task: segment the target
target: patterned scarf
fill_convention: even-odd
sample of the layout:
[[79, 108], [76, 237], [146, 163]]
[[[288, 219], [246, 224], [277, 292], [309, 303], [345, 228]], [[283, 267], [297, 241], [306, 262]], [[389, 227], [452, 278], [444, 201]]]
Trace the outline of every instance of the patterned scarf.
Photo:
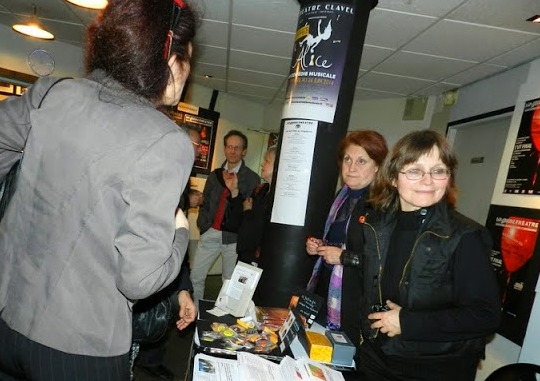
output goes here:
[[[333, 265], [329, 286], [327, 301], [327, 328], [331, 330], [339, 330], [341, 318], [341, 301], [342, 285], [343, 265]], [[345, 184], [334, 200], [326, 220], [323, 237], [325, 238], [331, 226], [334, 221], [339, 210], [346, 200], [348, 196], [349, 187]], [[323, 257], [319, 257], [315, 265], [310, 279], [307, 286], [308, 292], [314, 292], [323, 267], [325, 264]], [[345, 231], [348, 229], [349, 220], [347, 220]], [[341, 245], [344, 249], [345, 244]]]

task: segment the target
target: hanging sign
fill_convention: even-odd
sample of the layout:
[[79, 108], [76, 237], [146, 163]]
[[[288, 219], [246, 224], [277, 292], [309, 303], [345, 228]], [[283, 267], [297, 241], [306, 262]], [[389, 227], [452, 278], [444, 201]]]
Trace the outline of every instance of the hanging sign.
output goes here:
[[305, 118], [332, 123], [334, 119], [342, 77], [354, 16], [354, 7], [349, 4], [335, 3], [318, 3], [304, 6], [300, 10], [293, 55], [288, 81], [288, 85], [282, 119], [299, 118]]

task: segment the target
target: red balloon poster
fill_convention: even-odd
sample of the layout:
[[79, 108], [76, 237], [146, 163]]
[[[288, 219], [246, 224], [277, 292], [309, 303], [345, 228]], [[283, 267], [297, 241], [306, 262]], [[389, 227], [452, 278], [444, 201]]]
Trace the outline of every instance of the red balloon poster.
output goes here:
[[493, 238], [493, 247], [491, 255], [491, 262], [499, 282], [502, 305], [502, 323], [498, 332], [518, 345], [522, 345], [528, 322], [535, 294], [535, 288], [540, 271], [540, 245], [537, 245], [540, 222], [540, 210], [493, 205], [491, 205], [487, 220], [486, 227], [491, 231]]
[[509, 167], [503, 193], [530, 195], [540, 195], [540, 98], [536, 98], [525, 102], [524, 108]]

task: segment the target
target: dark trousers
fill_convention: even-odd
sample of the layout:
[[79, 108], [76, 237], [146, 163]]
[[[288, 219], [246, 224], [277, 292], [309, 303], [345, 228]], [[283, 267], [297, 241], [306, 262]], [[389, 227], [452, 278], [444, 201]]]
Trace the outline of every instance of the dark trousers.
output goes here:
[[142, 345], [140, 346], [139, 353], [136, 360], [136, 364], [143, 366], [150, 367], [155, 367], [161, 365], [163, 365], [165, 357], [165, 347], [166, 343], [165, 338], [157, 343]]
[[70, 354], [53, 349], [30, 340], [7, 326], [4, 321], [0, 318], [0, 381], [19, 381], [23, 380], [42, 381], [128, 381], [130, 377], [129, 370], [129, 354], [112, 357], [99, 357]]
[[366, 340], [360, 347], [359, 354], [359, 358], [355, 359], [358, 369], [363, 375], [362, 381], [464, 381], [474, 381], [475, 379], [477, 368], [480, 359], [478, 355], [468, 354], [464, 354], [455, 357], [438, 359], [429, 359], [407, 358], [392, 356], [386, 356], [381, 352], [375, 348]]

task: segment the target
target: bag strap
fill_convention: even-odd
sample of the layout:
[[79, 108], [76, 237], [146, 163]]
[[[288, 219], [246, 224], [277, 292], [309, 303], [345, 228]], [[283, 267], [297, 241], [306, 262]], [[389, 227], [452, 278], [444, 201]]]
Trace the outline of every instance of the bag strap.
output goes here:
[[[56, 85], [63, 81], [68, 79], [72, 79], [72, 77], [61, 77], [54, 81], [45, 92], [39, 103], [37, 108], [35, 109], [40, 109], [46, 97], [49, 93], [52, 88]], [[30, 128], [28, 131], [27, 137], [27, 139], [29, 135], [32, 127], [31, 125]], [[25, 143], [25, 147], [23, 147], [23, 153], [26, 146], [26, 141]], [[22, 156], [20, 160], [21, 162], [22, 160]]]

